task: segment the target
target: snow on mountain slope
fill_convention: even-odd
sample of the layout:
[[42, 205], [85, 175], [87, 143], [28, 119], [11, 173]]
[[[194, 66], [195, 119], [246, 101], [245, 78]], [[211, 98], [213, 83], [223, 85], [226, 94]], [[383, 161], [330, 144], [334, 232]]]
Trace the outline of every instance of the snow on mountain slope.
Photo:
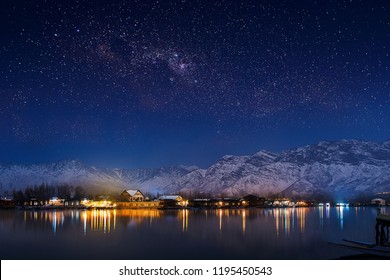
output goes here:
[[222, 193], [226, 195], [234, 196], [251, 193], [266, 196], [277, 194], [288, 196], [300, 196], [305, 197], [323, 195], [334, 197], [343, 197], [347, 198], [365, 194], [373, 195], [379, 192], [390, 191], [390, 142], [381, 143], [366, 142], [351, 140], [343, 140], [335, 142], [321, 142], [315, 145], [290, 150], [279, 154], [262, 151], [251, 156], [225, 156], [218, 162], [202, 172], [192, 172], [172, 183], [166, 190], [171, 191], [177, 190], [188, 192], [197, 190], [206, 193]]
[[321, 195], [335, 198], [340, 197], [352, 197], [364, 194], [373, 195], [380, 192], [390, 191], [390, 141], [382, 143], [367, 142], [352, 140], [344, 140], [332, 142], [321, 141], [317, 144], [294, 149], [279, 153], [261, 151], [251, 156], [225, 156], [207, 169], [181, 166], [168, 168], [146, 169], [101, 169], [84, 165], [78, 161], [66, 161], [44, 165], [24, 165], [0, 166], [0, 188], [7, 189], [17, 189], [44, 183], [53, 185], [66, 184], [121, 190], [127, 188], [136, 188], [146, 192], [174, 193], [181, 192], [191, 194], [198, 194], [238, 196], [251, 193], [264, 196], [275, 195], [310, 197]]
[[195, 167], [188, 167], [183, 166], [166, 168], [152, 169], [103, 169], [87, 166], [78, 161], [73, 160], [54, 163], [38, 165], [22, 165], [0, 166], [0, 188], [4, 190], [22, 189], [29, 186], [44, 184], [53, 185], [53, 186], [66, 184], [91, 188], [98, 190], [108, 190], [119, 191], [125, 189], [133, 188], [140, 189], [144, 192], [157, 192], [163, 187], [169, 184], [193, 170]]

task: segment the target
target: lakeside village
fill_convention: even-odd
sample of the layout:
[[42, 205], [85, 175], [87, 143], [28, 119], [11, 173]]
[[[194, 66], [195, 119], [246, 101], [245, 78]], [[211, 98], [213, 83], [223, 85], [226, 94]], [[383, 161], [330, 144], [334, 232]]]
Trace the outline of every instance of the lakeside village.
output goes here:
[[150, 198], [146, 196], [139, 190], [125, 190], [118, 195], [101, 195], [97, 196], [93, 199], [85, 198], [80, 199], [72, 198], [63, 198], [59, 196], [52, 197], [49, 199], [40, 199], [33, 196], [16, 199], [4, 198], [0, 198], [0, 209], [23, 209], [27, 210], [32, 209], [80, 209], [134, 209], [147, 208], [169, 209], [192, 208], [239, 208], [256, 207], [261, 208], [284, 207], [334, 207], [357, 206], [385, 206], [390, 205], [389, 201], [382, 198], [387, 197], [390, 193], [377, 194], [379, 196], [363, 202], [324, 202], [301, 200], [296, 200], [285, 198], [280, 198], [268, 199], [254, 195], [248, 195], [241, 197], [203, 198], [197, 198], [187, 199], [180, 195], [164, 195], [157, 197]]

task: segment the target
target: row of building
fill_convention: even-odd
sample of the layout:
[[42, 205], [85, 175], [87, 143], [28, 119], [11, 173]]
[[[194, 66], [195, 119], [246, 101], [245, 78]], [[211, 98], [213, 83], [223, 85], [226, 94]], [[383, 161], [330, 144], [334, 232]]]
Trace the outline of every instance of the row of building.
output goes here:
[[48, 200], [41, 200], [33, 198], [17, 203], [9, 199], [0, 200], [0, 208], [6, 208], [21, 207], [25, 209], [35, 209], [39, 208], [43, 209], [70, 208], [146, 208], [175, 208], [192, 207], [197, 208], [201, 207], [216, 208], [241, 207], [260, 206], [264, 205], [266, 199], [250, 195], [243, 198], [220, 198], [194, 199], [188, 200], [179, 195], [166, 195], [151, 199], [144, 196], [140, 190], [125, 190], [115, 199], [109, 196], [101, 196], [96, 199], [88, 199], [86, 198], [81, 200], [67, 199], [57, 197], [53, 197]]
[[163, 208], [186, 207], [188, 206], [188, 200], [182, 199], [184, 198], [178, 195], [161, 196], [158, 198], [150, 199], [144, 196], [140, 190], [125, 190], [120, 194], [119, 198], [114, 198], [110, 196], [100, 196], [95, 199], [89, 199], [85, 198], [81, 200], [73, 199], [66, 199], [58, 197], [53, 197], [47, 200], [38, 199], [34, 197], [24, 201], [19, 201], [17, 202], [7, 198], [0, 199], [0, 208], [8, 208], [21, 207], [25, 209], [46, 209], [69, 208]]
[[[248, 195], [241, 198], [203, 198], [187, 200], [179, 195], [167, 195], [152, 199], [145, 197], [140, 190], [125, 190], [115, 199], [109, 196], [101, 196], [96, 199], [86, 199], [78, 200], [55, 197], [48, 200], [41, 200], [34, 198], [30, 198], [29, 200], [17, 203], [10, 199], [0, 199], [0, 208], [12, 208], [16, 206], [28, 209], [43, 208], [41, 209], [60, 208], [116, 208], [120, 209], [129, 208], [181, 208], [185, 207], [200, 208], [227, 208], [250, 207], [298, 207], [319, 206], [326, 205], [323, 203], [319, 203], [304, 201], [294, 201], [287, 199], [275, 199], [271, 200], [253, 195]], [[366, 205], [374, 205], [381, 206], [386, 205], [385, 199], [376, 198]], [[346, 206], [346, 203], [337, 203], [332, 206]], [[330, 206], [330, 202], [325, 204]]]

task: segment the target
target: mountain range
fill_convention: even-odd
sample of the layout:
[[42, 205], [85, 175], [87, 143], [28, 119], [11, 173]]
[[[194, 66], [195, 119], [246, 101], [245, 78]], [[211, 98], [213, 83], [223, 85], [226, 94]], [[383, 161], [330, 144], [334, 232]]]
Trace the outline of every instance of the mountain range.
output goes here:
[[185, 193], [195, 195], [211, 195], [239, 196], [247, 194], [254, 194], [263, 196], [312, 197], [351, 198], [361, 196], [371, 196], [385, 192], [390, 192], [390, 141], [381, 143], [352, 140], [342, 140], [331, 142], [322, 141], [317, 144], [293, 149], [278, 153], [261, 151], [249, 156], [239, 156], [227, 155], [206, 169], [195, 167], [180, 166], [154, 169], [117, 169], [99, 168], [85, 165], [79, 161], [73, 160], [47, 164], [23, 165], [0, 165], [0, 191], [18, 189], [40, 184], [57, 185], [65, 184], [81, 186], [88, 188], [118, 191], [125, 189], [139, 189], [144, 192], [157, 193]]

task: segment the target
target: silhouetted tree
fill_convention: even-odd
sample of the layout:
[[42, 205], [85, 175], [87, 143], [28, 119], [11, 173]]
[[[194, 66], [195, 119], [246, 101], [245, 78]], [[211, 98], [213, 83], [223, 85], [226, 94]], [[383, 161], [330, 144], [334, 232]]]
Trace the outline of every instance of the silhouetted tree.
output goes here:
[[20, 191], [13, 190], [13, 196], [15, 201], [18, 202], [24, 202], [26, 199], [24, 194], [23, 191], [19, 190]]
[[78, 186], [74, 188], [74, 192], [73, 199], [78, 200], [80, 200], [86, 197], [86, 193], [84, 189], [82, 187]]

